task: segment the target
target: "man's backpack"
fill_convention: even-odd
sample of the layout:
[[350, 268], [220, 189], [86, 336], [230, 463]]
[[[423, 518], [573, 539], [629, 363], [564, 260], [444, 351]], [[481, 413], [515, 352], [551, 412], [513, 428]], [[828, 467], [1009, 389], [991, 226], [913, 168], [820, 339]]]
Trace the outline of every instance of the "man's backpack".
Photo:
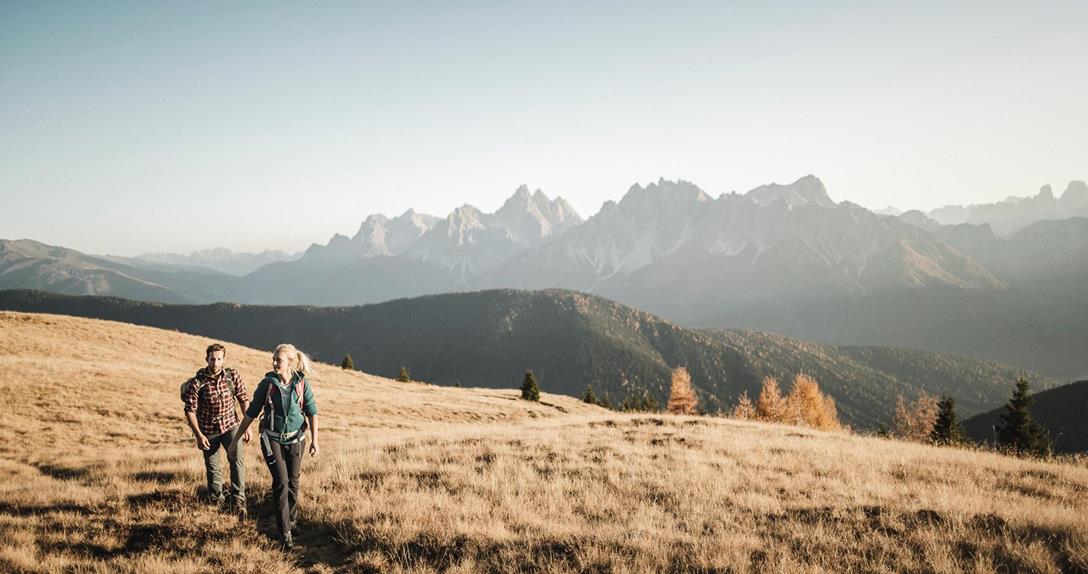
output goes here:
[[[180, 397], [183, 403], [186, 401], [186, 396], [189, 391], [191, 385], [199, 383], [197, 383], [205, 369], [199, 369], [193, 377], [185, 381], [180, 387]], [[234, 370], [229, 368], [224, 368], [224, 376], [226, 377], [229, 390], [232, 396], [235, 391], [233, 382], [234, 376]], [[198, 390], [198, 393], [208, 385], [203, 383]]]

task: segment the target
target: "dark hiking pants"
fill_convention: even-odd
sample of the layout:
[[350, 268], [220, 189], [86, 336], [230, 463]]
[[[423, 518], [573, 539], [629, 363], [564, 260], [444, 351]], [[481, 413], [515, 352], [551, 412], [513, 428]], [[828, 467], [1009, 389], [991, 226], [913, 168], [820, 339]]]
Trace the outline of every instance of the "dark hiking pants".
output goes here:
[[289, 444], [282, 444], [268, 438], [265, 434], [261, 433], [261, 448], [272, 478], [272, 499], [276, 507], [275, 514], [281, 538], [285, 540], [291, 538], [291, 528], [297, 518], [297, 511], [300, 470], [305, 440]]
[[[224, 495], [223, 490], [223, 461], [219, 453], [220, 449], [225, 452], [237, 435], [238, 425], [218, 435], [208, 437], [210, 445], [208, 450], [203, 451], [209, 497], [214, 501], [221, 501]], [[239, 502], [245, 502], [245, 470], [243, 449], [239, 449], [233, 458], [228, 453], [226, 457], [230, 468], [230, 495]]]

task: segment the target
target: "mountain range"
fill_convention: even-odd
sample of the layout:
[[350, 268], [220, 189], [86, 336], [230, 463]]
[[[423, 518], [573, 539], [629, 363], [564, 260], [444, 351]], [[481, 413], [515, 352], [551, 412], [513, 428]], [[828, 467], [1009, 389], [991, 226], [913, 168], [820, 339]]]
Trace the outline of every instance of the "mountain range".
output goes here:
[[1065, 219], [1072, 217], [1088, 217], [1088, 183], [1076, 180], [1069, 183], [1060, 197], [1056, 198], [1050, 185], [1043, 186], [1037, 195], [1028, 197], [1011, 196], [1001, 202], [963, 206], [957, 205], [949, 205], [930, 211], [927, 216], [942, 224], [951, 225], [966, 223], [980, 225], [988, 225], [997, 235], [1006, 236], [1025, 228], [1037, 221]]
[[[712, 197], [691, 182], [663, 180], [631, 187], [619, 202], [605, 202], [600, 211], [584, 221], [565, 201], [522, 186], [493, 214], [465, 204], [442, 219], [410, 211], [396, 217], [369, 215], [354, 236], [334, 235], [326, 245], [312, 245], [299, 259], [271, 262], [241, 277], [194, 268], [102, 259], [31, 242], [0, 241], [0, 288], [37, 288], [72, 294], [97, 294], [174, 303], [230, 302], [287, 305], [357, 305], [420, 295], [502, 288], [534, 289], [563, 288], [601, 295], [688, 326], [755, 329], [837, 345], [871, 344], [912, 348], [990, 359], [1065, 378], [1088, 376], [1088, 289], [1088, 218], [1040, 220], [1006, 236], [986, 224], [945, 224], [917, 210], [896, 216], [878, 214], [853, 203], [832, 201], [820, 179], [808, 175], [788, 185], [769, 184], [749, 191]], [[1077, 206], [1080, 188], [1075, 181], [1057, 202]]]
[[[288, 339], [324, 362], [337, 363], [349, 353], [357, 369], [392, 378], [405, 366], [413, 378], [440, 384], [510, 388], [518, 386], [526, 369], [533, 369], [545, 391], [578, 396], [591, 384], [597, 395], [616, 402], [648, 393], [663, 405], [669, 390], [670, 371], [676, 366], [687, 366], [706, 412], [730, 409], [743, 391], [756, 398], [764, 376], [778, 377], [787, 390], [794, 375], [807, 372], [836, 400], [843, 421], [861, 429], [889, 423], [897, 394], [912, 398], [921, 390], [954, 396], [964, 417], [985, 411], [1005, 401], [1020, 370], [996, 363], [932, 353], [870, 346], [844, 347], [816, 344], [761, 332], [688, 329], [635, 309], [595, 296], [563, 290], [518, 291], [500, 290], [427, 296], [356, 307], [217, 305], [172, 305], [97, 297], [73, 297], [35, 291], [0, 291], [0, 310], [52, 313], [118, 321], [176, 330], [268, 349]], [[1034, 389], [1047, 389], [1059, 384], [1054, 380], [1029, 372]]]

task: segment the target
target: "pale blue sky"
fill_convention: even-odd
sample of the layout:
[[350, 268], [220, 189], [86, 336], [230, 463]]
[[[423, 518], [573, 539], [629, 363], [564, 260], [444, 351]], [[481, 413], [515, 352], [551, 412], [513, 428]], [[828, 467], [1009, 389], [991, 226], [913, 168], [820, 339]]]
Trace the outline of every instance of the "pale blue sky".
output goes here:
[[696, 183], [712, 195], [817, 174], [835, 198], [874, 207], [926, 208], [1032, 194], [1048, 182], [1060, 193], [1071, 178], [1088, 180], [1088, 2], [948, 2], [464, 3], [15, 2], [4, 0], [0, 13], [0, 238], [28, 237], [93, 253], [184, 252], [221, 245], [235, 250], [302, 249], [337, 232], [351, 235], [369, 212], [399, 213], [410, 207], [442, 217], [464, 202], [491, 212], [522, 183], [566, 198], [586, 218], [637, 182], [682, 178]]

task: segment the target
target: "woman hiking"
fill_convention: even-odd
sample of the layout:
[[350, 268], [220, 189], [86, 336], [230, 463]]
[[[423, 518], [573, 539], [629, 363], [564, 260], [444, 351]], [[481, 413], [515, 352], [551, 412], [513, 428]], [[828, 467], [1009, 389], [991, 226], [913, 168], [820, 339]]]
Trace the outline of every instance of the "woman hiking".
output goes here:
[[[319, 452], [318, 441], [317, 407], [309, 379], [315, 372], [308, 356], [290, 344], [278, 345], [273, 354], [273, 371], [267, 373], [257, 386], [236, 436], [242, 436], [256, 417], [263, 413], [260, 425], [260, 446], [272, 478], [272, 497], [276, 507], [276, 519], [284, 549], [292, 549], [292, 537], [298, 513], [299, 482], [300, 470], [307, 428], [310, 434], [309, 455], [314, 456]], [[235, 439], [227, 452], [235, 453], [239, 441]]]

